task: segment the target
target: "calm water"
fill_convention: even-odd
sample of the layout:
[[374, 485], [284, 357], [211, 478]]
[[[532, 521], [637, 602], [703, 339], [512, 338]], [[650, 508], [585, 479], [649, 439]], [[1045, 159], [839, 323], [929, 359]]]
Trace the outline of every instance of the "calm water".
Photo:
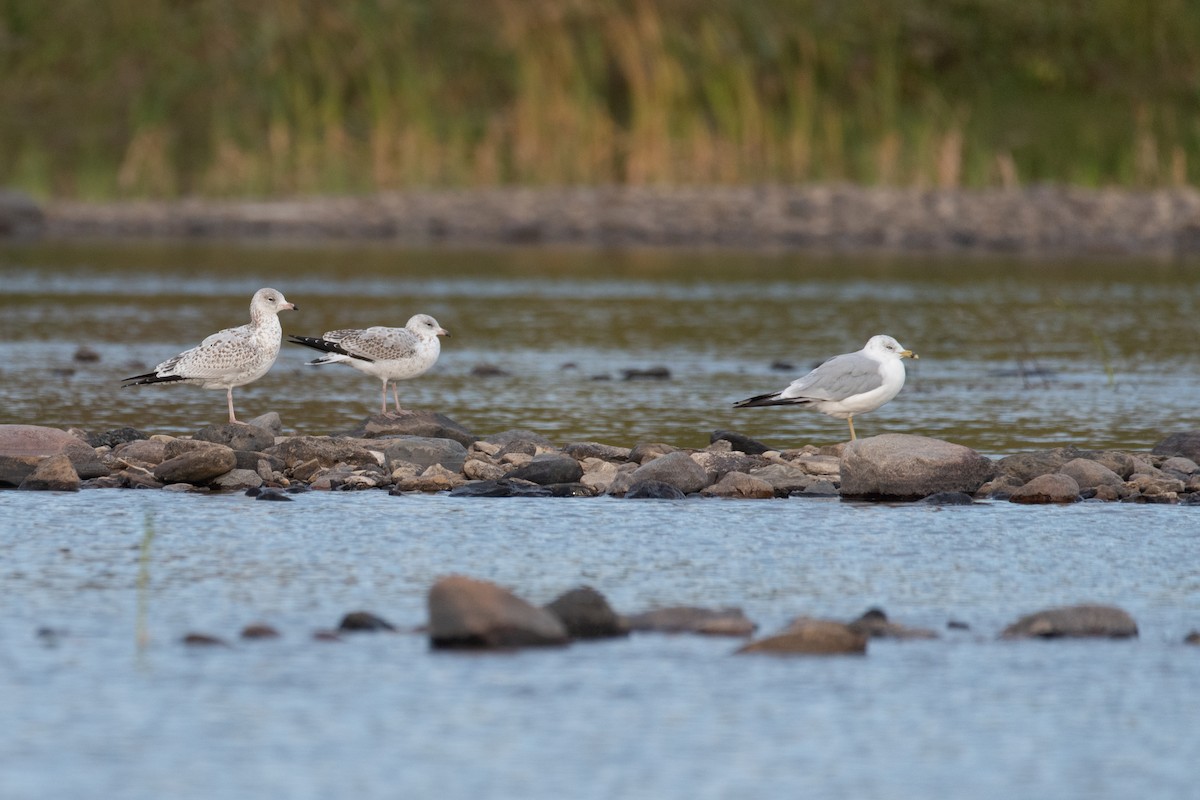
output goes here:
[[[302, 494], [293, 503], [113, 490], [66, 496], [0, 491], [0, 797], [566, 798], [931, 797], [1194, 798], [1200, 650], [1180, 643], [1200, 622], [1199, 522], [1194, 508], [1104, 505], [1032, 509], [1002, 503], [943, 509], [804, 501], [463, 500], [368, 493]], [[272, 284], [302, 308], [283, 320], [286, 332], [312, 333], [347, 324], [401, 323], [414, 311], [430, 312], [454, 333], [435, 372], [404, 387], [408, 405], [442, 410], [482, 433], [527, 426], [558, 439], [704, 444], [711, 429], [731, 427], [783, 445], [841, 440], [844, 423], [801, 411], [732, 411], [730, 401], [783, 385], [821, 356], [856, 348], [873, 332], [887, 331], [923, 355], [896, 401], [857, 422], [861, 434], [906, 430], [961, 441], [993, 454], [1063, 443], [1147, 448], [1169, 431], [1197, 427], [1199, 269], [1193, 264], [848, 261], [759, 254], [601, 253], [585, 251], [417, 252], [370, 248], [74, 245], [0, 249], [0, 421], [186, 433], [224, 418], [222, 393], [178, 387], [117, 390], [117, 380], [193, 344], [217, 328], [244, 322], [250, 293]], [[735, 658], [730, 640], [642, 635], [627, 640], [489, 657], [431, 654], [420, 635], [357, 636], [335, 644], [310, 640], [348, 611], [366, 607], [407, 628], [422, 624], [427, 586], [449, 571], [497, 580], [538, 603], [586, 582], [626, 612], [667, 604], [740, 605], [769, 633], [798, 613], [850, 618], [877, 604], [899, 621], [942, 630], [936, 642], [873, 642], [866, 658], [805, 659]], [[322, 433], [351, 427], [378, 403], [378, 382], [349, 370], [304, 368], [305, 352], [286, 349], [269, 377], [235, 393], [243, 417], [276, 409], [293, 432]], [[1142, 636], [1134, 642], [996, 642], [996, 632], [1019, 615], [1051, 604], [1116, 602], [1137, 617]], [[281, 641], [240, 644], [236, 631], [260, 619], [282, 630]], [[235, 646], [199, 651], [178, 643], [191, 630], [224, 636]], [[670, 382], [620, 381], [622, 368], [668, 366]], [[481, 362], [507, 369], [509, 377], [472, 377]], [[71, 360], [82, 343], [101, 353], [97, 364]]]

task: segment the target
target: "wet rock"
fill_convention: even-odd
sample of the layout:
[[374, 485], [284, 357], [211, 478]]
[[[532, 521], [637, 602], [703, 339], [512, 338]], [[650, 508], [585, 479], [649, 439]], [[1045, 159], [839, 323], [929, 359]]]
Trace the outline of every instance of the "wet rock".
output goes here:
[[1000, 475], [1010, 475], [1025, 483], [1037, 476], [1056, 473], [1068, 462], [1086, 455], [1074, 447], [1068, 447], [1034, 452], [1014, 454], [1000, 459], [996, 464]]
[[790, 463], [777, 463], [753, 470], [749, 473], [752, 477], [765, 482], [771, 486], [776, 496], [781, 497], [786, 497], [794, 493], [803, 492], [819, 480], [809, 474], [805, 470]]
[[185, 635], [181, 640], [184, 645], [195, 647], [229, 647], [229, 644], [219, 637], [207, 634], [193, 632]]
[[262, 452], [275, 445], [275, 437], [269, 430], [243, 423], [222, 423], [208, 426], [196, 432], [193, 436], [193, 440], [217, 443], [235, 450]]
[[357, 632], [371, 632], [388, 631], [393, 632], [398, 629], [391, 623], [379, 616], [367, 611], [356, 611], [345, 614], [338, 626], [340, 631]]
[[628, 635], [629, 631], [620, 617], [611, 607], [603, 594], [589, 586], [583, 586], [564, 593], [543, 608], [555, 615], [564, 625], [569, 636], [577, 639], [608, 638]]
[[792, 493], [792, 496], [798, 496], [806, 498], [834, 498], [839, 497], [839, 488], [829, 481], [821, 479], [816, 479], [813, 483], [806, 487], [798, 493]]
[[1184, 639], [1184, 644], [1195, 645], [1200, 645], [1200, 631], [1193, 630], [1186, 635]]
[[841, 461], [841, 494], [843, 498], [882, 500], [916, 500], [935, 493], [947, 491], [973, 493], [996, 475], [996, 465], [989, 459], [966, 447], [937, 439], [905, 434], [885, 434], [850, 442], [845, 448]]
[[1019, 488], [1014, 490], [1009, 497], [1009, 502], [1024, 504], [1047, 504], [1072, 503], [1080, 500], [1080, 488], [1075, 479], [1065, 474], [1057, 473], [1036, 476]]
[[487, 480], [464, 484], [450, 491], [450, 497], [547, 497], [551, 495], [550, 490], [537, 484], [527, 481], [509, 478], [503, 478], [498, 480]]
[[98, 363], [101, 359], [99, 352], [87, 345], [79, 345], [72, 356], [72, 360], [77, 363]]
[[378, 440], [378, 447], [384, 454], [389, 465], [402, 461], [415, 464], [423, 469], [435, 464], [455, 472], [462, 472], [467, 455], [467, 451], [464, 445], [452, 439], [403, 436]]
[[1100, 486], [1119, 486], [1123, 481], [1121, 477], [1108, 467], [1096, 461], [1085, 458], [1076, 458], [1064, 464], [1060, 469], [1060, 474], [1066, 475], [1074, 479], [1079, 490], [1095, 489]]
[[622, 462], [630, 460], [632, 449], [593, 442], [575, 442], [566, 444], [562, 449], [564, 453], [581, 462], [589, 458], [594, 458], [606, 461]]
[[996, 478], [982, 485], [975, 493], [975, 497], [979, 498], [997, 500], [1008, 500], [1013, 492], [1024, 485], [1023, 481], [1011, 475], [1001, 475]]
[[268, 501], [285, 501], [290, 502], [294, 499], [287, 494], [278, 490], [279, 489], [265, 489], [255, 495], [255, 500]]
[[630, 451], [629, 460], [639, 464], [643, 464], [650, 460], [678, 451], [680, 449], [665, 443], [639, 443]]
[[1178, 501], [1180, 505], [1186, 505], [1190, 506], [1195, 505], [1200, 505], [1200, 492], [1193, 492], [1179, 497]]
[[925, 505], [944, 506], [974, 505], [974, 499], [972, 495], [961, 492], [939, 492], [921, 499], [919, 502]]
[[[204, 484], [236, 467], [236, 458], [232, 450], [227, 446], [215, 444], [206, 444], [205, 446], [187, 450], [158, 464], [152, 471], [154, 478], [164, 483], [177, 483]], [[166, 451], [169, 456], [173, 450], [169, 442]]]
[[1136, 623], [1126, 611], [1114, 606], [1083, 604], [1047, 609], [1022, 617], [1003, 630], [1001, 638], [1017, 638], [1098, 637], [1121, 638], [1135, 637], [1139, 634]]
[[254, 640], [271, 639], [280, 638], [280, 633], [273, 627], [264, 623], [253, 623], [244, 627], [240, 634], [241, 638]]
[[327, 469], [341, 463], [357, 468], [380, 465], [380, 460], [364, 445], [363, 440], [309, 436], [295, 436], [264, 451], [268, 454], [279, 458], [286, 464], [288, 469], [295, 471], [296, 467], [307, 462], [315, 462], [317, 466]]
[[525, 480], [541, 485], [579, 482], [585, 473], [579, 462], [570, 456], [554, 453], [544, 453], [533, 458], [530, 462], [508, 473], [506, 477]]
[[749, 455], [757, 455], [777, 449], [769, 446], [748, 436], [733, 431], [717, 430], [710, 434], [710, 443], [721, 441], [726, 441], [730, 443], [732, 449]]
[[782, 633], [752, 642], [739, 649], [737, 654], [817, 655], [866, 654], [868, 636], [838, 621], [811, 619], [801, 619], [795, 621]]
[[631, 476], [635, 486], [638, 482], [653, 481], [664, 483], [674, 487], [684, 494], [691, 494], [699, 491], [708, 485], [708, 476], [704, 469], [685, 452], [679, 451], [666, 454], [652, 460], [642, 462], [641, 466], [633, 472]]
[[76, 492], [80, 490], [81, 481], [80, 477], [72, 465], [71, 461], [65, 453], [41, 459], [30, 474], [24, 478], [17, 488], [21, 490], [48, 491], [63, 491]]
[[930, 629], [910, 627], [890, 621], [884, 611], [878, 608], [871, 608], [858, 618], [849, 624], [850, 628], [871, 638], [914, 639], [931, 639], [938, 638], [937, 632]]
[[392, 436], [412, 436], [439, 439], [450, 439], [468, 447], [478, 438], [460, 423], [440, 413], [406, 410], [398, 413], [390, 412], [385, 415], [373, 415], [365, 421], [362, 428], [351, 435], [356, 437], [368, 439]]
[[1181, 456], [1200, 463], [1200, 431], [1188, 431], [1172, 433], [1159, 442], [1152, 448], [1151, 453], [1155, 455], [1174, 456]]
[[438, 580], [431, 588], [428, 595], [430, 643], [437, 648], [503, 648], [565, 644], [569, 641], [567, 630], [558, 617], [546, 610], [532, 605], [496, 584], [463, 576], [450, 576]]
[[99, 434], [88, 435], [85, 440], [92, 448], [106, 446], [116, 449], [120, 445], [142, 440], [148, 440], [151, 436], [131, 427], [124, 427], [106, 431]]
[[775, 491], [772, 485], [760, 479], [741, 472], [729, 472], [716, 483], [702, 490], [701, 495], [709, 497], [742, 498], [771, 498], [775, 496]]
[[593, 488], [580, 482], [571, 482], [567, 483], [558, 483], [544, 485], [552, 497], [591, 497], [596, 496], [599, 492]]
[[544, 436], [535, 432], [524, 429], [512, 429], [484, 437], [483, 441], [503, 447], [515, 441], [522, 440], [529, 441], [544, 448], [554, 448], [554, 444]]
[[630, 630], [646, 632], [673, 633], [693, 633], [698, 634], [743, 637], [752, 635], [757, 626], [738, 608], [712, 609], [686, 606], [660, 608], [626, 617], [625, 621]]
[[647, 368], [631, 368], [622, 370], [622, 379], [626, 381], [643, 380], [668, 380], [671, 376], [670, 370], [664, 366], [656, 366]]
[[62, 430], [40, 426], [15, 424], [11, 425], [0, 425], [0, 486], [17, 487], [31, 473], [45, 457], [64, 454], [69, 458], [76, 472], [81, 479], [100, 477], [109, 473], [95, 453], [94, 449], [82, 440]]
[[211, 480], [209, 485], [213, 488], [219, 490], [242, 491], [252, 488], [261, 487], [263, 480], [256, 471], [235, 468]]
[[506, 474], [506, 469], [501, 466], [477, 457], [470, 457], [464, 462], [463, 475], [470, 480], [498, 480]]
[[687, 496], [677, 488], [665, 482], [649, 479], [632, 482], [622, 494], [627, 499], [683, 500]]

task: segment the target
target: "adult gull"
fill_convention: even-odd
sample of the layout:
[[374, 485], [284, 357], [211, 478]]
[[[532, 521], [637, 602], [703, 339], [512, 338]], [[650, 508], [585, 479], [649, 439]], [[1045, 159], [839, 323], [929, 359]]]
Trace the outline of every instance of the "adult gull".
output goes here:
[[735, 408], [787, 405], [809, 406], [830, 416], [848, 420], [851, 440], [856, 439], [852, 417], [878, 409], [896, 396], [904, 385], [906, 374], [902, 358], [918, 359], [918, 355], [905, 348], [889, 335], [876, 335], [871, 338], [861, 350], [832, 357], [781, 391], [756, 396], [734, 403]]
[[440, 337], [450, 335], [433, 317], [426, 314], [418, 314], [411, 317], [403, 328], [376, 326], [363, 329], [346, 329], [327, 331], [319, 337], [289, 336], [290, 342], [322, 351], [326, 354], [307, 363], [316, 366], [332, 363], [343, 363], [382, 380], [381, 414], [387, 414], [387, 386], [391, 381], [396, 412], [401, 412], [396, 381], [414, 378], [423, 374], [435, 364], [440, 354]]
[[185, 351], [161, 363], [148, 373], [123, 379], [123, 387], [161, 383], [179, 383], [194, 384], [206, 389], [226, 389], [230, 423], [237, 423], [233, 402], [233, 388], [251, 383], [266, 374], [274, 363], [280, 349], [282, 334], [278, 313], [284, 310], [297, 310], [297, 306], [287, 301], [282, 293], [272, 288], [263, 288], [254, 293], [250, 306], [251, 323], [219, 331], [205, 338], [200, 345]]

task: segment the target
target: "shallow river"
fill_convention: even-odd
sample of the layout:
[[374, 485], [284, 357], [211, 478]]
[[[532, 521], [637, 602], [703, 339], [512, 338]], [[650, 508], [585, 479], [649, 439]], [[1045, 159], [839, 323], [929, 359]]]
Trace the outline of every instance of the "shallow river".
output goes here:
[[[0, 491], [0, 797], [210, 798], [215, 797], [670, 798], [1193, 797], [1200, 752], [1200, 650], [1181, 643], [1200, 623], [1200, 522], [1195, 508], [1086, 504], [1066, 508], [873, 506], [814, 500], [744, 501], [499, 500], [311, 492], [286, 503], [127, 490], [54, 495]], [[245, 318], [250, 293], [271, 284], [302, 308], [282, 321], [289, 334], [356, 324], [399, 324], [416, 310], [434, 314], [453, 334], [434, 373], [402, 387], [406, 404], [443, 411], [481, 433], [526, 426], [555, 438], [703, 445], [714, 428], [733, 428], [782, 445], [840, 441], [845, 423], [797, 410], [732, 411], [732, 400], [782, 386], [822, 356], [857, 348], [872, 333], [888, 331], [922, 356], [895, 402], [856, 421], [861, 435], [900, 430], [952, 439], [994, 455], [1059, 444], [1147, 448], [1169, 431], [1198, 427], [1200, 269], [1188, 264], [849, 261], [764, 254], [563, 251], [415, 252], [382, 248], [76, 244], [0, 249], [0, 421], [186, 433], [224, 417], [223, 395], [179, 386], [117, 390], [117, 381]], [[423, 623], [427, 587], [449, 571], [496, 580], [537, 603], [586, 582], [625, 612], [672, 604], [739, 605], [769, 633], [799, 613], [848, 619], [877, 604], [898, 621], [940, 630], [937, 641], [872, 643], [866, 658], [794, 659], [732, 657], [733, 640], [650, 635], [554, 650], [481, 657], [430, 653], [420, 634], [350, 636], [335, 644], [310, 638], [349, 611], [367, 608], [408, 629]], [[234, 394], [244, 418], [275, 409], [291, 432], [326, 433], [351, 427], [378, 404], [378, 382], [347, 369], [304, 367], [308, 353], [286, 347], [270, 376]], [[1142, 636], [1126, 642], [997, 642], [996, 633], [1019, 615], [1051, 604], [1115, 602], [1137, 618]], [[240, 643], [238, 629], [261, 619], [284, 633], [279, 641]], [[227, 638], [231, 648], [185, 648], [179, 640], [193, 630]], [[621, 381], [621, 370], [663, 365], [669, 381]], [[510, 373], [485, 379], [471, 372], [485, 362]], [[72, 360], [85, 343], [101, 356], [97, 363]]]

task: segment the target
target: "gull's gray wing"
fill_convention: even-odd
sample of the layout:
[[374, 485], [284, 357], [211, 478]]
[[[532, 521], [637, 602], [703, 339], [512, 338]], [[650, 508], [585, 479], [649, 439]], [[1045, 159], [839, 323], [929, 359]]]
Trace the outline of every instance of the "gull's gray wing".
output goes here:
[[352, 355], [363, 356], [374, 361], [402, 360], [413, 357], [416, 353], [418, 341], [416, 334], [406, 328], [393, 328], [377, 326], [366, 329], [346, 329], [325, 332], [322, 337], [328, 341], [335, 342]]
[[879, 362], [856, 352], [833, 357], [791, 384], [779, 395], [779, 399], [841, 400], [879, 388], [884, 383]]
[[251, 326], [244, 325], [239, 327], [222, 330], [205, 338], [202, 343], [160, 364], [154, 371], [159, 374], [172, 374], [189, 379], [219, 379], [243, 370], [261, 361], [263, 354], [253, 346]]

